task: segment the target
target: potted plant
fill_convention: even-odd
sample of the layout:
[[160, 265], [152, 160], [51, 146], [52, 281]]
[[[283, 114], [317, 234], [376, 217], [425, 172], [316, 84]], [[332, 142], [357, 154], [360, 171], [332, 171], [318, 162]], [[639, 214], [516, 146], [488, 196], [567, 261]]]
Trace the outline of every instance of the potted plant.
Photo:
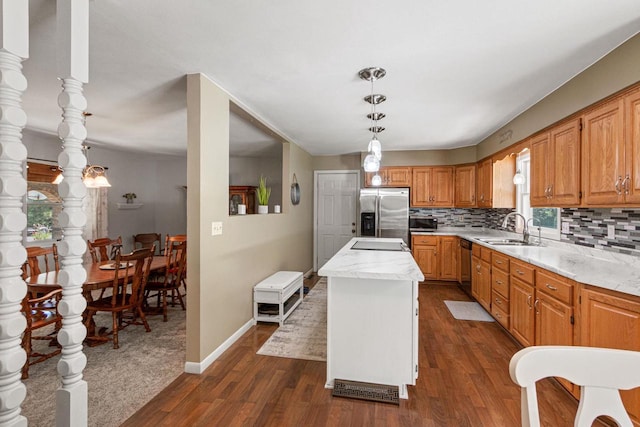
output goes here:
[[131, 204], [137, 196], [135, 193], [127, 193], [122, 196], [123, 197], [126, 199], [126, 203]]
[[266, 187], [266, 179], [261, 175], [259, 182], [259, 185], [257, 190], [258, 206], [258, 214], [264, 214], [268, 213], [268, 203], [271, 191], [270, 187]]

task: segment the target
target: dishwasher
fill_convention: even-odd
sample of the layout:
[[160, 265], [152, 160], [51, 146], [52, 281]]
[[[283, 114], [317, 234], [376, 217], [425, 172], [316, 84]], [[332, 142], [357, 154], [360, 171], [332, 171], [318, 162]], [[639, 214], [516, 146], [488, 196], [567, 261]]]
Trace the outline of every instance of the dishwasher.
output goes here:
[[459, 287], [472, 299], [471, 279], [472, 255], [472, 242], [464, 239], [460, 239], [460, 276]]

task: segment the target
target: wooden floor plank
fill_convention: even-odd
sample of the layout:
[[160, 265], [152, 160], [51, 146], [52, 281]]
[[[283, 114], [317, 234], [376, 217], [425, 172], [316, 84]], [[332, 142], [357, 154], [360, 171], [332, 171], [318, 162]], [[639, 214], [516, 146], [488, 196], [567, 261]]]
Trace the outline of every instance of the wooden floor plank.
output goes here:
[[[444, 304], [443, 300], [469, 300], [457, 287], [443, 284], [420, 285], [419, 377], [415, 387], [409, 387], [409, 400], [401, 400], [400, 406], [337, 397], [333, 397], [330, 390], [324, 388], [326, 377], [326, 364], [322, 362], [290, 359], [257, 355], [257, 351], [278, 326], [270, 324], [260, 324], [252, 328], [201, 375], [184, 374], [127, 421], [124, 426], [192, 425], [327, 426], [403, 426], [510, 427], [519, 425], [520, 409], [520, 389], [509, 379], [508, 366], [510, 358], [520, 347], [496, 322], [475, 322], [454, 320]], [[554, 382], [545, 380], [538, 385], [542, 426], [571, 426], [578, 403]]]

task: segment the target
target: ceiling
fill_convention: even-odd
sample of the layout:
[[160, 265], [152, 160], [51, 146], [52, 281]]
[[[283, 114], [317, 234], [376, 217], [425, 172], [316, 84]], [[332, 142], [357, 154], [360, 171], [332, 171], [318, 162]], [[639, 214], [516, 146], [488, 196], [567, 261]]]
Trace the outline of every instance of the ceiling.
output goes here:
[[[123, 149], [182, 155], [186, 153], [186, 74], [202, 72], [231, 94], [236, 101], [286, 138], [314, 155], [334, 155], [364, 151], [370, 137], [367, 115], [371, 106], [362, 100], [371, 90], [371, 84], [358, 78], [358, 70], [371, 66], [385, 67], [388, 76], [374, 83], [375, 92], [385, 94], [388, 100], [377, 108], [388, 116], [378, 124], [387, 128], [380, 136], [384, 150], [442, 149], [474, 145], [640, 31], [640, 3], [636, 0], [540, 0], [527, 2], [508, 0], [476, 1], [402, 0], [398, 1], [330, 0], [311, 2], [295, 0], [263, 1], [181, 0], [91, 0], [90, 5], [90, 75], [85, 94], [92, 117], [87, 121], [88, 140], [95, 144]], [[55, 67], [55, 1], [30, 0], [30, 57], [23, 65], [30, 86], [22, 98], [30, 129], [54, 134], [62, 116], [56, 100], [61, 89]], [[241, 152], [260, 152], [262, 146], [274, 140], [259, 130], [246, 128], [250, 122], [235, 116], [231, 122], [232, 142], [242, 146]]]

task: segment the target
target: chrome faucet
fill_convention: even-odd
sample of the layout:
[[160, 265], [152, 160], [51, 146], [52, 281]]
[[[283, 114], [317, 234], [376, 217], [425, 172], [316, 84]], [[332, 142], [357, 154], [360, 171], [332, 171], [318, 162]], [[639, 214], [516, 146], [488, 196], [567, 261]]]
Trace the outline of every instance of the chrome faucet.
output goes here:
[[523, 233], [523, 242], [525, 243], [529, 243], [529, 235], [528, 222], [526, 218], [521, 214], [517, 212], [510, 212], [510, 213], [506, 215], [502, 223], [501, 227], [506, 229], [506, 228], [508, 224], [508, 219], [512, 216], [518, 216], [523, 219], [522, 220], [524, 224]]

